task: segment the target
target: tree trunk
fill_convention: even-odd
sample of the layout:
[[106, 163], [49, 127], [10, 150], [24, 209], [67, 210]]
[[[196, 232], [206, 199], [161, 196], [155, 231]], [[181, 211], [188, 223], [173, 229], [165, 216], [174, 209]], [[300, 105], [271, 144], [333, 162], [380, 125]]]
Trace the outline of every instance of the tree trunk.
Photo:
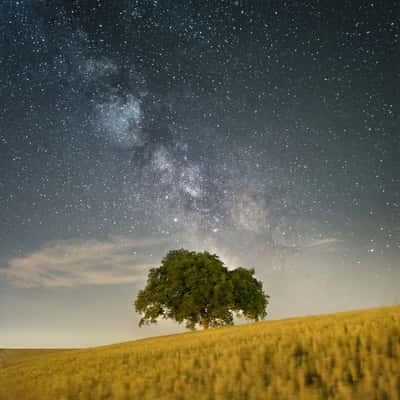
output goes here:
[[204, 330], [208, 329], [209, 327], [209, 320], [207, 316], [201, 316], [201, 325], [202, 325]]

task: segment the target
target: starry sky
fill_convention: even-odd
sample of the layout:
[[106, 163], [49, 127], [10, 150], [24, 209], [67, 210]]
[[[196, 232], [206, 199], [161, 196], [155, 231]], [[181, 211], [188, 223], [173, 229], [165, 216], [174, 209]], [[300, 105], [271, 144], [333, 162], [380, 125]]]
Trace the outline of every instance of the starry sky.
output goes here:
[[149, 267], [157, 266], [168, 249], [183, 248], [216, 252], [229, 267], [254, 267], [271, 299], [268, 312], [271, 319], [400, 303], [400, 141], [399, 126], [400, 4], [395, 1], [272, 1], [73, 0], [2, 0], [0, 8], [0, 347], [88, 346], [180, 331], [184, 328], [166, 320], [156, 326], [140, 328], [132, 305], [137, 291], [144, 286]]

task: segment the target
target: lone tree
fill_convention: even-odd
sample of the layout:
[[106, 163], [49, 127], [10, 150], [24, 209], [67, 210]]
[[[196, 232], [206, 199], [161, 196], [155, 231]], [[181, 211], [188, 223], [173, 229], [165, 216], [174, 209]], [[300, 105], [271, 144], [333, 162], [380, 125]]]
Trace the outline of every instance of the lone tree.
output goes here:
[[256, 321], [267, 317], [266, 308], [269, 296], [264, 293], [261, 282], [255, 278], [253, 269], [238, 268], [231, 271], [227, 269], [217, 255], [206, 252], [197, 252], [182, 249], [170, 251], [163, 259], [160, 267], [151, 269], [149, 273], [146, 287], [138, 293], [135, 303], [135, 310], [142, 315], [139, 325], [156, 323], [158, 317], [175, 319], [178, 323], [185, 322], [187, 328], [194, 329], [196, 324], [201, 324], [205, 330], [210, 326], [232, 325], [234, 313]]

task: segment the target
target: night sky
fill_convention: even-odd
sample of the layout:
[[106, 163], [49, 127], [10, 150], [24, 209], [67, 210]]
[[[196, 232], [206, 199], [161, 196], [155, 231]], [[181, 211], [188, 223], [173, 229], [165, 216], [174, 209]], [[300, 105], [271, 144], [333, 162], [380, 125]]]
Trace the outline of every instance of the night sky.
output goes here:
[[268, 312], [271, 319], [400, 303], [400, 134], [399, 130], [400, 66], [400, 4], [396, 1], [204, 1], [120, 0], [116, 1], [2, 0], [0, 10], [0, 346], [86, 346], [178, 331], [185, 329], [166, 320], [153, 327], [139, 329], [133, 303], [137, 291], [144, 286], [148, 268], [158, 265], [167, 250], [181, 247], [216, 252], [229, 267], [254, 267], [271, 299]]

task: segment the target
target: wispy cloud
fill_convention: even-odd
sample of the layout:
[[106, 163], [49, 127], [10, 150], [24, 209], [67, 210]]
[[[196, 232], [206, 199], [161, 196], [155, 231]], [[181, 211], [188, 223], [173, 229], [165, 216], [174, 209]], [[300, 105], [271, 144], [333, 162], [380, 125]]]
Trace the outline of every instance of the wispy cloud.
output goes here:
[[167, 241], [160, 239], [135, 239], [119, 236], [108, 240], [64, 241], [50, 242], [41, 248], [28, 254], [10, 259], [2, 272], [10, 282], [19, 287], [67, 287], [86, 284], [95, 285], [105, 285], [138, 282], [145, 279], [149, 267], [158, 261], [154, 254], [154, 249], [164, 249]]
[[331, 246], [341, 242], [339, 239], [333, 238], [323, 238], [321, 239], [320, 239], [312, 241], [304, 246], [306, 248], [311, 248], [327, 246]]

